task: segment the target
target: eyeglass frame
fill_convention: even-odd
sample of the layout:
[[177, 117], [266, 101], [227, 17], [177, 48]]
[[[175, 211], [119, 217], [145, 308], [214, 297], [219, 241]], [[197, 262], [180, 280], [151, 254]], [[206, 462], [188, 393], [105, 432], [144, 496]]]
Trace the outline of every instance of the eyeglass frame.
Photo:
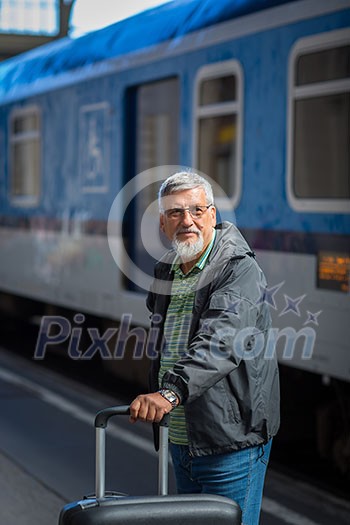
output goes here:
[[[208, 209], [212, 206], [214, 206], [214, 203], [212, 203], [208, 205], [195, 205], [184, 208], [171, 208], [167, 210], [162, 210], [162, 212], [167, 218], [171, 220], [174, 219], [178, 219], [183, 217], [186, 211], [188, 211], [193, 219], [201, 219], [202, 217]], [[205, 208], [202, 212], [200, 216], [193, 215], [193, 211], [197, 208]], [[177, 211], [180, 215], [178, 216], [174, 216], [172, 217], [168, 215], [171, 212], [176, 213]], [[191, 211], [192, 208], [192, 213]]]

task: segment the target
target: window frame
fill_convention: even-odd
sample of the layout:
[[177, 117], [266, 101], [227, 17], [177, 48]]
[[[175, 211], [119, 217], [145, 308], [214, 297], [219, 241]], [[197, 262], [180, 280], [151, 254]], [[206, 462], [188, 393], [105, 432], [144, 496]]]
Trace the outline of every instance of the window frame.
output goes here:
[[294, 136], [295, 132], [294, 111], [294, 105], [295, 101], [324, 95], [324, 96], [350, 92], [350, 79], [343, 79], [318, 82], [296, 86], [296, 64], [298, 59], [303, 55], [314, 52], [323, 51], [344, 45], [350, 44], [350, 38], [348, 30], [341, 30], [333, 31], [300, 39], [293, 46], [290, 53], [288, 67], [287, 123], [287, 151], [286, 160], [287, 196], [289, 204], [294, 211], [315, 212], [323, 212], [346, 213], [350, 213], [350, 199], [328, 198], [306, 198], [295, 196], [293, 185], [294, 179]]
[[[36, 0], [35, 4], [28, 2], [24, 6], [27, 9], [35, 10], [37, 16], [26, 19], [26, 9], [23, 12], [23, 3], [16, 0], [7, 0], [3, 6], [3, 11], [6, 13], [1, 13], [1, 6], [0, 9], [0, 20], [2, 17], [0, 28], [1, 34], [14, 34], [29, 35], [49, 37], [58, 37], [60, 30], [60, 12], [61, 8], [59, 0]], [[23, 27], [23, 14], [26, 21]], [[43, 21], [46, 22], [46, 27], [43, 27]]]
[[[29, 105], [29, 106], [13, 109], [9, 115], [8, 126], [9, 126], [8, 163], [9, 168], [8, 171], [9, 176], [8, 181], [8, 198], [12, 205], [25, 208], [30, 208], [37, 207], [40, 203], [42, 192], [42, 167], [43, 163], [42, 154], [42, 119], [41, 108], [37, 105]], [[38, 176], [39, 182], [38, 186], [39, 190], [37, 195], [25, 195], [17, 196], [12, 193], [14, 170], [13, 147], [16, 143], [25, 143], [26, 140], [30, 140], [32, 139], [38, 139], [39, 143], [39, 171]], [[19, 134], [23, 136], [16, 137], [12, 130], [16, 119], [34, 114], [38, 120], [38, 130], [32, 130]]]
[[[192, 164], [198, 168], [199, 162], [199, 122], [201, 118], [222, 116], [235, 115], [237, 120], [236, 165], [236, 180], [234, 181], [235, 193], [231, 196], [215, 196], [216, 205], [223, 210], [230, 210], [237, 207], [241, 199], [242, 187], [243, 155], [243, 106], [244, 102], [243, 75], [243, 70], [239, 61], [235, 59], [231, 59], [225, 61], [203, 66], [197, 71], [194, 86], [193, 137]], [[235, 101], [217, 103], [204, 106], [200, 106], [200, 90], [202, 82], [211, 79], [227, 76], [229, 74], [234, 75], [237, 84], [237, 96]], [[203, 173], [204, 176], [212, 177], [211, 175]]]

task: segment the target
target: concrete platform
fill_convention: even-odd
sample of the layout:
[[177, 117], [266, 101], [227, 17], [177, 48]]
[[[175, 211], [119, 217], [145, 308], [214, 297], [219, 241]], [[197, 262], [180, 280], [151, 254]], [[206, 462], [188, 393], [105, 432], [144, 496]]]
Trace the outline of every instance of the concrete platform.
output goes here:
[[7, 456], [0, 452], [0, 522], [4, 525], [54, 525], [58, 524], [58, 518], [60, 510], [66, 503], [62, 498], [40, 482], [23, 469]]

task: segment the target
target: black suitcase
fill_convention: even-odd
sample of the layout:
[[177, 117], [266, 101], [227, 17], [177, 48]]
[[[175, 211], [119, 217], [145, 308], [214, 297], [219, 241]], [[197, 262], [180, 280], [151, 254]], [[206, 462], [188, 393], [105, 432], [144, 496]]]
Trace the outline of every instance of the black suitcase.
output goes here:
[[105, 434], [109, 418], [116, 415], [129, 415], [129, 406], [118, 406], [104, 409], [97, 414], [95, 419], [96, 439], [96, 491], [95, 495], [67, 505], [60, 511], [59, 525], [190, 525], [236, 525], [241, 525], [241, 511], [237, 503], [227, 498], [219, 496], [202, 494], [184, 495], [167, 495], [168, 489], [168, 415], [164, 418], [160, 425], [159, 474], [158, 484], [159, 482], [158, 496], [136, 497], [105, 493]]

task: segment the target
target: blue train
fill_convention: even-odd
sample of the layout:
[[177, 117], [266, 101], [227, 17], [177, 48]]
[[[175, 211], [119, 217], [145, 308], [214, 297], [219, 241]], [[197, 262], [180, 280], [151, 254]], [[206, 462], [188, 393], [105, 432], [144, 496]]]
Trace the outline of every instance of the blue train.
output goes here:
[[[0, 282], [2, 308], [22, 311], [25, 298], [38, 302], [41, 315], [73, 312], [69, 324], [72, 333], [82, 335], [87, 318], [99, 319], [105, 331], [112, 322], [123, 322], [127, 341], [145, 344], [148, 315], [144, 302], [153, 260], [164, 248], [157, 231], [156, 189], [160, 181], [179, 167], [190, 167], [209, 177], [217, 191], [217, 205], [221, 218], [234, 221], [253, 247], [270, 283], [267, 294], [274, 325], [270, 342], [275, 343], [287, 385], [302, 392], [301, 405], [312, 404], [317, 428], [330, 430], [316, 433], [320, 452], [350, 447], [349, 411], [340, 409], [335, 392], [342, 388], [341, 404], [350, 403], [350, 295], [350, 0], [175, 0], [74, 40], [66, 38], [0, 63]], [[137, 358], [125, 365], [110, 353], [104, 363], [118, 375], [140, 381], [144, 367]], [[332, 433], [334, 414], [338, 414], [339, 429], [326, 443], [323, 435]], [[350, 462], [344, 453], [336, 462], [349, 472]], [[314, 395], [305, 386], [312, 383]], [[314, 398], [322, 392], [322, 402]]]

